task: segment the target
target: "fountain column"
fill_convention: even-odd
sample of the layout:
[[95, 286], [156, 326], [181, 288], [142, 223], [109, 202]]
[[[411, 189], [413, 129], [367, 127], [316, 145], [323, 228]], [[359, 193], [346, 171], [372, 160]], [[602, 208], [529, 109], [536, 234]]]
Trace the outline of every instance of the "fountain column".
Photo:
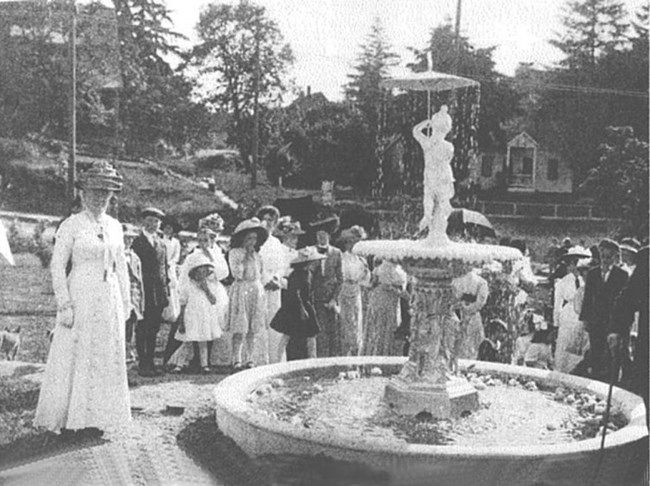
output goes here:
[[461, 338], [458, 319], [455, 315], [453, 309], [455, 302], [451, 285], [453, 278], [463, 275], [467, 270], [467, 266], [460, 261], [438, 260], [432, 265], [432, 260], [420, 259], [404, 259], [403, 264], [408, 273], [416, 278], [415, 288], [412, 306], [413, 312], [409, 360], [398, 375], [391, 379], [385, 390], [385, 400], [397, 413], [405, 415], [416, 415], [424, 412], [435, 418], [452, 418], [478, 409], [479, 403], [477, 390], [463, 378], [455, 374], [457, 348]]

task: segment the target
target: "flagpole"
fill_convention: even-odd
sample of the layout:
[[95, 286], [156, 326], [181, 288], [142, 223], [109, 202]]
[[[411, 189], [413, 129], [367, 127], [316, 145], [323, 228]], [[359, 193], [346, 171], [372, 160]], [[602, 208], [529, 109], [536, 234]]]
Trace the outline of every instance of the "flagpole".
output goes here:
[[69, 101], [70, 105], [69, 109], [70, 115], [70, 143], [68, 167], [68, 180], [67, 189], [69, 201], [71, 204], [76, 196], [76, 190], [75, 186], [76, 178], [76, 95], [77, 73], [77, 56], [76, 51], [77, 23], [76, 0], [71, 0], [71, 27], [69, 53], [70, 57], [70, 62], [71, 80]]

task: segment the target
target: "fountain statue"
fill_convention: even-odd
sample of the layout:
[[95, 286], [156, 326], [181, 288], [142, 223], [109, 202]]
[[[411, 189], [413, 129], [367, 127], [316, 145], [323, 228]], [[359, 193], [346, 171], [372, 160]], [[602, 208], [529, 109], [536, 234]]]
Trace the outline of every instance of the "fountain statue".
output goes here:
[[[454, 154], [454, 145], [445, 140], [446, 135], [451, 131], [452, 125], [447, 106], [443, 105], [432, 117], [416, 125], [413, 129], [413, 135], [416, 141], [421, 145], [424, 155], [424, 187], [423, 202], [424, 214], [419, 226], [420, 231], [427, 229], [430, 243], [445, 243], [449, 242], [446, 232], [448, 218], [452, 211], [450, 200], [454, 195], [454, 181], [452, 169], [450, 163]], [[429, 136], [423, 132], [430, 129]]]

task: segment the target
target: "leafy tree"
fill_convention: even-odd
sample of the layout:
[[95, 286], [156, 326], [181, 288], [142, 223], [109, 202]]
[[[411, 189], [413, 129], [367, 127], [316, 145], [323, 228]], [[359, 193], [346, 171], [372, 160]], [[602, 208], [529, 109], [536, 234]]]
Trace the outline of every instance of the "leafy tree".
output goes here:
[[352, 186], [361, 192], [367, 192], [371, 184], [374, 140], [373, 133], [361, 111], [348, 103], [329, 102], [322, 95], [302, 96], [288, 107], [276, 111], [275, 116], [268, 118], [275, 120], [276, 124], [271, 142], [272, 149], [269, 155], [269, 164], [267, 171], [272, 181], [281, 175], [288, 185], [300, 187], [320, 187], [322, 180], [333, 180], [339, 185]]
[[215, 108], [224, 110], [231, 114], [232, 123], [229, 132], [229, 141], [238, 147], [245, 161], [251, 153], [250, 129], [252, 125], [251, 121], [256, 95], [261, 105], [267, 105], [279, 100], [287, 88], [285, 78], [289, 67], [294, 59], [289, 45], [285, 43], [277, 24], [267, 16], [266, 9], [244, 0], [235, 5], [210, 3], [202, 11], [196, 28], [199, 41], [190, 54], [191, 64], [199, 70], [199, 87], [197, 91], [202, 101]]
[[378, 113], [384, 100], [385, 90], [380, 87], [380, 83], [386, 76], [390, 67], [397, 65], [399, 56], [393, 52], [387, 38], [385, 30], [380, 18], [376, 17], [373, 22], [370, 32], [366, 39], [365, 43], [361, 45], [361, 52], [354, 67], [355, 73], [347, 75], [350, 81], [345, 87], [345, 98], [354, 102], [365, 115], [371, 127], [376, 127], [378, 122]]
[[183, 36], [173, 31], [170, 13], [162, 0], [113, 0], [118, 20], [118, 35], [120, 44], [121, 68], [123, 87], [121, 94], [120, 112], [121, 132], [126, 141], [126, 150], [133, 153], [148, 152], [151, 146], [159, 140], [164, 140], [178, 146], [187, 142], [186, 137], [191, 130], [185, 125], [179, 133], [178, 120], [189, 120], [188, 112], [194, 113], [199, 126], [208, 115], [190, 101], [193, 85], [180, 72], [174, 71], [167, 60], [172, 55], [180, 53], [174, 42]]
[[600, 206], [607, 215], [615, 217], [623, 217], [625, 221], [623, 232], [629, 234], [634, 234], [641, 238], [648, 235], [648, 223], [649, 205], [648, 201], [649, 187], [649, 144], [634, 137], [634, 130], [630, 127], [607, 127], [607, 140], [599, 147], [600, 157], [597, 166], [591, 170], [583, 186], [584, 190], [595, 197]]

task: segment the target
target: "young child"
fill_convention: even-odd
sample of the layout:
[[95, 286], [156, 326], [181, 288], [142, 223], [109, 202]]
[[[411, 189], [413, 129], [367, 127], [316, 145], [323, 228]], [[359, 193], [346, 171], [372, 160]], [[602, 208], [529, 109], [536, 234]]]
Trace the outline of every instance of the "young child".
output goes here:
[[535, 314], [532, 309], [527, 309], [523, 314], [519, 326], [519, 335], [515, 342], [514, 350], [512, 360], [513, 365], [523, 366], [525, 364], [524, 359], [526, 352], [529, 347], [535, 330], [535, 326], [533, 320]]
[[507, 326], [501, 319], [492, 319], [486, 327], [486, 339], [481, 342], [478, 351], [478, 360], [492, 362], [501, 362], [501, 359], [499, 351], [501, 347], [501, 342], [507, 334]]
[[534, 327], [534, 332], [529, 346], [524, 355], [524, 362], [526, 366], [531, 367], [545, 369], [553, 369], [553, 360], [551, 344], [552, 337], [552, 333], [548, 328], [548, 324], [544, 318], [540, 315], [534, 314], [532, 318]]
[[271, 328], [282, 334], [278, 349], [278, 360], [281, 358], [290, 339], [306, 339], [306, 355], [302, 358], [316, 358], [316, 335], [320, 332], [313, 304], [312, 283], [312, 274], [326, 255], [321, 254], [313, 247], [301, 249], [291, 263], [293, 270], [289, 277], [285, 298], [280, 309], [276, 314], [270, 324]]
[[[209, 373], [208, 360], [208, 343], [220, 337], [222, 333], [222, 328], [225, 324], [228, 306], [228, 298], [225, 290], [218, 281], [213, 277], [215, 269], [215, 262], [202, 252], [195, 252], [190, 255], [185, 263], [185, 267], [188, 273], [188, 278], [183, 280], [180, 290], [180, 299], [182, 319], [175, 337], [180, 341], [198, 343], [199, 356], [202, 372]], [[176, 362], [176, 367], [171, 371], [180, 372], [182, 368], [182, 363]]]

